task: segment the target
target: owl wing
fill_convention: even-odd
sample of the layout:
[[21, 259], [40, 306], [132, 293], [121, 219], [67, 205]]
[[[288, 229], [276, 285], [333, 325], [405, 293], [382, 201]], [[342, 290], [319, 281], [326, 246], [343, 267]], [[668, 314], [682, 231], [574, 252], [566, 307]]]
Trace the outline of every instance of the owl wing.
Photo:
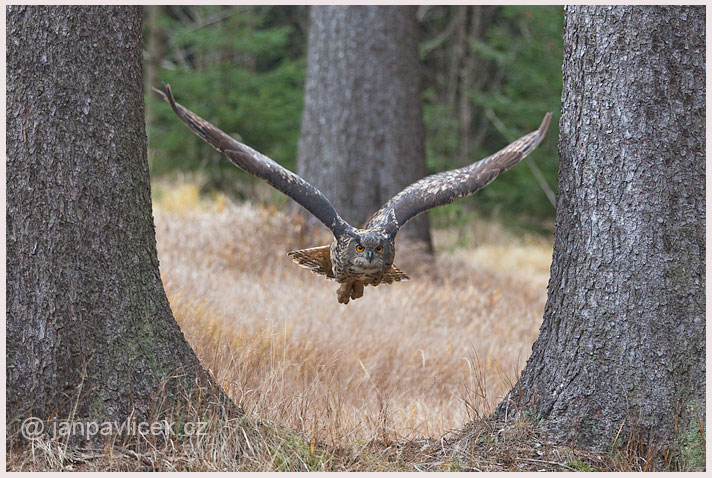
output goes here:
[[292, 251], [288, 253], [294, 262], [301, 266], [309, 269], [316, 274], [322, 274], [327, 276], [327, 278], [335, 278], [332, 268], [332, 264], [330, 254], [330, 245]]
[[383, 283], [388, 283], [388, 284], [405, 280], [409, 280], [409, 276], [396, 267], [395, 265], [391, 265], [390, 269], [384, 273], [382, 280]]
[[379, 228], [393, 237], [400, 227], [419, 214], [429, 209], [447, 204], [473, 193], [490, 183], [501, 173], [509, 169], [523, 159], [540, 144], [545, 135], [551, 120], [551, 113], [547, 113], [538, 129], [518, 139], [496, 153], [466, 167], [428, 176], [410, 185], [395, 196], [373, 215], [365, 228]]
[[276, 189], [290, 197], [298, 203], [323, 223], [338, 237], [351, 226], [342, 219], [328, 199], [317, 189], [299, 176], [281, 166], [273, 160], [231, 137], [213, 125], [176, 102], [173, 97], [170, 85], [164, 84], [163, 91], [153, 88], [164, 100], [170, 103], [177, 116], [196, 134], [224, 155], [237, 167], [251, 174], [264, 180]]

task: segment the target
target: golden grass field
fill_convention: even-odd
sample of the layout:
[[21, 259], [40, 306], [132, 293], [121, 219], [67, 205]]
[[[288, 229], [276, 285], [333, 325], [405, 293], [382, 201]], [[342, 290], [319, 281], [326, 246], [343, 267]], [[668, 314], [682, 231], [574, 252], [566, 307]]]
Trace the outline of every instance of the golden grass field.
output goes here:
[[[201, 389], [186, 397], [186, 409], [167, 410], [170, 419], [206, 420], [210, 427], [205, 434], [180, 440], [151, 441], [141, 437], [109, 437], [101, 448], [71, 448], [66, 441], [47, 439], [33, 441], [26, 447], [9, 447], [6, 469], [16, 471], [139, 471], [644, 471], [668, 468], [653, 455], [638, 449], [634, 441], [609, 453], [552, 442], [537, 423], [524, 417], [506, 423], [487, 416], [517, 380], [537, 336], [545, 302], [552, 243], [543, 237], [517, 237], [494, 222], [474, 220], [465, 226], [433, 230], [435, 258], [423, 254], [407, 244], [399, 244], [396, 262], [413, 280], [366, 289], [364, 297], [343, 306], [336, 301], [336, 284], [293, 264], [286, 253], [293, 249], [325, 244], [331, 239], [325, 227], [305, 227], [303, 216], [270, 206], [231, 203], [223, 196], [201, 199], [198, 181], [194, 179], [153, 182], [154, 212], [161, 273], [174, 315], [200, 360], [246, 414], [226, 420], [222, 410], [201, 407]], [[270, 198], [270, 191], [257, 188], [248, 197]]]
[[210, 370], [234, 401], [251, 414], [331, 445], [373, 440], [407, 440], [422, 437], [437, 438], [466, 424], [472, 417], [488, 414], [516, 380], [529, 355], [541, 323], [552, 250], [551, 241], [540, 237], [516, 237], [495, 223], [477, 221], [461, 229], [433, 230], [435, 260], [408, 250], [408, 244], [400, 244], [395, 263], [412, 277], [408, 282], [366, 288], [364, 297], [345, 306], [336, 301], [336, 284], [293, 264], [286, 253], [293, 249], [327, 244], [330, 239], [326, 228], [305, 228], [302, 216], [263, 206], [232, 203], [221, 196], [211, 200], [199, 199], [197, 183], [186, 181], [154, 183], [154, 210], [161, 274], [175, 317], [204, 366]]

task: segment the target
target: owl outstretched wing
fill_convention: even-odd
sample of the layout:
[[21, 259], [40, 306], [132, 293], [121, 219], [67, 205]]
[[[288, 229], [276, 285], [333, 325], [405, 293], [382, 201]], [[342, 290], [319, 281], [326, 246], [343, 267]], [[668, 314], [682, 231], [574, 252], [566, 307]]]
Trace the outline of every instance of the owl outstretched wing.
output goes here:
[[465, 167], [428, 176], [410, 185], [391, 199], [371, 217], [366, 226], [367, 229], [374, 228], [380, 229], [393, 237], [402, 226], [419, 214], [429, 209], [447, 204], [473, 193], [490, 183], [501, 173], [509, 169], [523, 159], [540, 144], [544, 137], [551, 121], [551, 113], [547, 113], [538, 129], [518, 139], [499, 151], [477, 162]]
[[338, 237], [352, 227], [342, 219], [328, 199], [317, 189], [299, 176], [281, 166], [273, 160], [231, 137], [213, 125], [192, 112], [175, 101], [169, 84], [163, 84], [163, 91], [153, 88], [164, 100], [170, 103], [177, 116], [196, 134], [228, 158], [234, 165], [247, 172], [266, 181], [270, 185], [293, 199], [323, 223]]

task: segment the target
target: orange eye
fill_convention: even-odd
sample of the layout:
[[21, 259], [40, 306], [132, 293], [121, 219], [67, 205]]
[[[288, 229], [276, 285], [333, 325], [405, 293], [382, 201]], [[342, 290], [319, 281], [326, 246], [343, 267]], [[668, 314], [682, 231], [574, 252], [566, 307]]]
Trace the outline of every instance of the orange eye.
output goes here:
[[379, 245], [380, 246], [377, 246], [375, 250], [376, 250], [377, 253], [381, 253], [383, 251], [383, 247]]
[[355, 249], [356, 249], [357, 252], [362, 252], [364, 251], [364, 247], [361, 245], [356, 245]]

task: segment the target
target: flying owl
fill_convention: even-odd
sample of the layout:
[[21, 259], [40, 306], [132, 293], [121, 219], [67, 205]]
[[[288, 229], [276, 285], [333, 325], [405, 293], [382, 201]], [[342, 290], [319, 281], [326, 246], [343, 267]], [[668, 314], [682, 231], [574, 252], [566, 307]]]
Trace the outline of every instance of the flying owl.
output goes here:
[[316, 188], [303, 179], [252, 148], [236, 140], [176, 102], [169, 84], [164, 84], [163, 91], [153, 88], [164, 100], [170, 103], [177, 116], [196, 134], [224, 155], [237, 167], [262, 179], [297, 202], [330, 229], [334, 236], [333, 242], [329, 245], [294, 251], [287, 253], [297, 264], [340, 283], [337, 293], [339, 303], [346, 304], [351, 300], [362, 297], [366, 285], [376, 286], [382, 283], [390, 283], [407, 280], [408, 276], [394, 265], [395, 251], [395, 237], [401, 227], [416, 216], [432, 208], [444, 205], [471, 194], [482, 188], [523, 159], [541, 143], [551, 120], [551, 113], [547, 113], [538, 129], [518, 139], [496, 153], [466, 167], [428, 176], [410, 185], [391, 199], [372, 216], [363, 228], [356, 228], [342, 219], [328, 199]]

